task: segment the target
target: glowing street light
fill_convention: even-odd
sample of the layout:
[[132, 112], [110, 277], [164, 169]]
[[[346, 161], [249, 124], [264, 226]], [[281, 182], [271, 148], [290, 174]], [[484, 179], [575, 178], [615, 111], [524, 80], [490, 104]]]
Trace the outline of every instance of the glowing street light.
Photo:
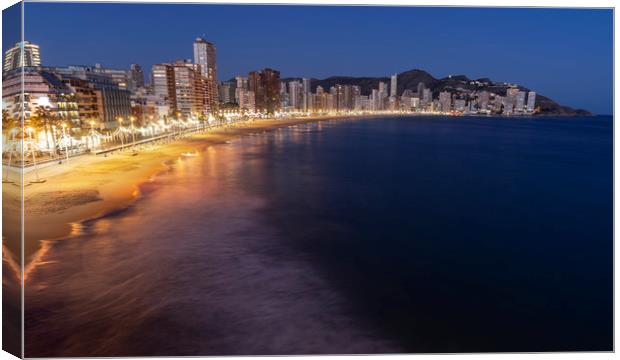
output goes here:
[[118, 117], [117, 120], [119, 124], [119, 136], [121, 139], [121, 150], [125, 149], [124, 148], [124, 136], [122, 132], [123, 128], [122, 127], [123, 118], [122, 117]]
[[66, 134], [66, 124], [64, 123], [62, 123], [62, 130], [63, 138], [65, 146], [66, 161], [68, 164], [69, 159], [69, 155], [67, 143]]
[[34, 139], [33, 132], [34, 131], [32, 127], [29, 127], [26, 129], [29, 137], [29, 147], [32, 155], [34, 170], [35, 170], [36, 180], [31, 180], [30, 183], [42, 183], [46, 181], [47, 180], [42, 179], [39, 177], [38, 168], [36, 161], [35, 148], [35, 143]]
[[135, 131], [134, 124], [135, 118], [134, 116], [130, 116], [129, 118], [131, 123], [132, 137], [134, 150], [135, 152]]
[[90, 133], [91, 139], [91, 144], [93, 150], [95, 146], [95, 134], [94, 127], [95, 123], [92, 119], [90, 122], [91, 129]]

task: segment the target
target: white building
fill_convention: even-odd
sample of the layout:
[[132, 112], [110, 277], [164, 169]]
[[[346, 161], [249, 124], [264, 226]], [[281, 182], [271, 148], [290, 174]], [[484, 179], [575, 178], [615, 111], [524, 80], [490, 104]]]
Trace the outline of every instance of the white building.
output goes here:
[[391, 76], [390, 95], [392, 97], [396, 97], [397, 95], [397, 74], [395, 74]]
[[303, 100], [304, 100], [303, 91], [303, 84], [298, 81], [290, 81], [288, 84], [289, 106], [295, 109], [303, 109], [304, 105]]
[[[41, 64], [39, 46], [24, 40], [23, 42], [19, 42], [5, 52], [3, 72], [6, 72], [16, 68], [27, 66], [40, 66]], [[23, 48], [24, 57], [21, 56]]]
[[523, 113], [525, 110], [525, 104], [526, 94], [524, 91], [520, 91], [516, 94], [515, 99], [515, 112], [518, 113]]
[[531, 91], [528, 93], [527, 102], [527, 112], [532, 113], [533, 113], [535, 109], [536, 93], [537, 92]]

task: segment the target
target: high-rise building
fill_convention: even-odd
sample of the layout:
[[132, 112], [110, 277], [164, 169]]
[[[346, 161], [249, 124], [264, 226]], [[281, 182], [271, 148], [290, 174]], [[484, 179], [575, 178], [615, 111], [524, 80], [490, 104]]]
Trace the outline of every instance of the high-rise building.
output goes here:
[[383, 104], [382, 100], [383, 100], [380, 96], [380, 91], [377, 89], [372, 89], [372, 92], [370, 97], [371, 105], [370, 110], [381, 110], [383, 109], [382, 104]]
[[237, 95], [238, 93], [239, 99], [239, 108], [247, 110], [251, 112], [255, 112], [256, 110], [255, 97], [255, 93], [246, 89], [242, 88], [238, 88]]
[[431, 90], [427, 88], [423, 88], [422, 91], [423, 91], [422, 96], [420, 100], [421, 104], [420, 103], [421, 107], [425, 108], [432, 104], [433, 99], [432, 98], [432, 92]]
[[[39, 46], [28, 41], [22, 41], [24, 42], [19, 42], [5, 52], [3, 72], [6, 72], [20, 67], [29, 66], [33, 67], [40, 66], [41, 62]], [[23, 51], [23, 58], [22, 55], [22, 49]]]
[[131, 63], [130, 68], [129, 87], [131, 91], [135, 91], [139, 88], [145, 87], [144, 86], [145, 80], [143, 71], [140, 65], [138, 64], [132, 64]]
[[420, 106], [420, 99], [418, 97], [415, 97], [411, 98], [411, 106], [412, 110], [416, 110], [415, 111], [419, 110]]
[[102, 91], [96, 88], [95, 84], [85, 79], [67, 77], [62, 80], [71, 90], [75, 95], [75, 100], [77, 104], [80, 126], [83, 128], [92, 128], [91, 122], [95, 123], [97, 128], [101, 128], [104, 127], [104, 111]]
[[317, 86], [316, 90], [316, 94], [314, 98], [314, 101], [313, 108], [319, 111], [327, 111], [327, 101], [326, 94], [322, 86]]
[[282, 81], [280, 84], [280, 108], [283, 109], [288, 109], [290, 105], [290, 101], [288, 91], [287, 89], [288, 87], [286, 83]]
[[219, 86], [219, 101], [222, 103], [231, 103], [236, 102], [236, 82], [221, 82]]
[[154, 95], [163, 100], [170, 110], [171, 115], [187, 117], [196, 117], [205, 116], [214, 110], [211, 104], [208, 95], [206, 78], [201, 74], [201, 66], [193, 63], [188, 60], [180, 60], [173, 63], [166, 63], [153, 65], [152, 72], [152, 85]]
[[535, 108], [536, 96], [536, 92], [532, 91], [530, 91], [529, 93], [528, 91], [527, 104], [527, 112], [531, 113], [534, 112]]
[[419, 98], [422, 103], [423, 101], [423, 99], [425, 86], [424, 82], [419, 82], [417, 86], [417, 90], [418, 98]]
[[306, 98], [304, 94], [304, 87], [302, 82], [296, 81], [290, 81], [288, 84], [288, 104], [291, 108], [299, 110], [305, 109], [305, 105], [304, 101]]
[[259, 111], [265, 110], [269, 113], [273, 113], [280, 107], [280, 75], [279, 71], [268, 68], [257, 71], [253, 71], [249, 73], [248, 80], [249, 90], [254, 92], [256, 106]]
[[124, 118], [131, 115], [131, 107], [130, 92], [127, 88], [128, 79], [127, 75], [127, 71], [115, 69], [105, 68], [98, 64], [93, 67], [87, 66], [74, 66], [50, 68], [52, 72], [56, 74], [64, 81], [71, 79], [80, 79], [88, 81], [99, 93], [102, 110], [100, 116], [102, 122], [98, 127], [109, 129], [119, 126], [117, 120], [120, 116]]
[[205, 87], [207, 102], [207, 110], [212, 113], [217, 108], [218, 98], [217, 73], [216, 60], [216, 49], [214, 45], [202, 38], [197, 38], [194, 42], [193, 46], [194, 54], [194, 63], [200, 66], [199, 71], [205, 78]]
[[165, 64], [156, 64], [152, 66], [151, 84], [154, 95], [158, 97], [160, 101], [166, 104], [170, 111], [174, 111], [176, 102], [175, 89], [174, 70], [171, 64], [163, 63]]
[[204, 77], [216, 79], [216, 50], [214, 44], [211, 43], [202, 38], [197, 38], [194, 42], [193, 46], [194, 56], [194, 62], [202, 67], [199, 69]]
[[380, 93], [384, 94], [384, 96], [388, 97], [388, 87], [387, 83], [381, 82], [379, 82], [379, 86], [378, 88]]
[[450, 92], [443, 91], [439, 93], [439, 101], [440, 107], [442, 112], [447, 112], [451, 111], [452, 100], [452, 96]]
[[248, 77], [236, 76], [235, 79], [236, 83], [235, 96], [235, 100], [239, 105], [240, 103], [240, 97], [239, 92], [243, 90], [248, 90]]
[[5, 73], [3, 78], [2, 87], [2, 93], [3, 109], [5, 109], [16, 118], [20, 118], [22, 113], [26, 122], [36, 111], [37, 107], [42, 106], [48, 107], [54, 118], [71, 122], [74, 126], [80, 126], [79, 119], [78, 108], [75, 93], [71, 88], [64, 83], [58, 75], [46, 69], [45, 70], [34, 67], [21, 67], [21, 70], [14, 69]]
[[310, 99], [311, 95], [311, 83], [309, 78], [302, 78], [303, 93], [302, 98], [302, 109], [306, 111], [310, 109], [312, 106]]
[[247, 77], [239, 76], [235, 76], [236, 84], [237, 89], [248, 89], [248, 79]]
[[490, 93], [487, 91], [483, 91], [478, 94], [478, 108], [481, 110], [487, 110], [489, 104], [490, 98]]
[[205, 90], [206, 84], [205, 79], [201, 74], [200, 69], [200, 65], [185, 61], [178, 61], [172, 64], [174, 71], [175, 97], [176, 99], [175, 108], [175, 112], [186, 118], [191, 117], [197, 117], [201, 115], [208, 115], [210, 108], [208, 104], [207, 93]]
[[411, 110], [411, 100], [413, 96], [413, 91], [409, 90], [410, 89], [405, 89], [402, 94], [400, 98], [400, 108], [403, 110], [407, 111]]
[[390, 96], [392, 97], [396, 97], [397, 95], [397, 74], [395, 74], [391, 76], [390, 92]]
[[493, 111], [498, 113], [501, 112], [504, 102], [505, 97], [503, 97], [500, 95], [495, 95], [495, 96], [492, 103], [492, 109]]
[[343, 88], [343, 100], [341, 103], [343, 109], [346, 110], [352, 110], [354, 106], [354, 90], [352, 85], [344, 85]]
[[516, 95], [515, 96], [515, 112], [519, 113], [523, 113], [525, 111], [525, 107], [526, 93], [523, 91], [518, 91]]
[[506, 91], [506, 96], [503, 100], [504, 110], [503, 109], [504, 114], [511, 114], [513, 113], [516, 102], [516, 96], [520, 89], [516, 88], [508, 88]]

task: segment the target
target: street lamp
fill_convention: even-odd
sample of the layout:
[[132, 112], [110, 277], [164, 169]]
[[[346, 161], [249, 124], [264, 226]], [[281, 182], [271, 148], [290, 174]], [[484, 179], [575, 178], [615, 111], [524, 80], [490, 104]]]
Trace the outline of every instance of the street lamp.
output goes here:
[[36, 161], [35, 147], [34, 145], [35, 141], [34, 140], [33, 131], [34, 131], [32, 127], [29, 127], [26, 129], [29, 136], [29, 148], [31, 152], [33, 161], [34, 171], [35, 169], [36, 180], [31, 180], [30, 183], [42, 183], [46, 181], [47, 180], [42, 179], [39, 177], [38, 168]]
[[121, 140], [121, 150], [125, 149], [124, 148], [124, 135], [122, 132], [122, 125], [123, 119], [122, 117], [118, 117], [117, 120], [119, 124], [119, 136]]
[[95, 123], [92, 119], [90, 122], [91, 129], [90, 133], [91, 137], [91, 144], [93, 150], [95, 146], [95, 138], [94, 125]]
[[135, 118], [134, 116], [130, 116], [129, 118], [131, 123], [132, 137], [134, 150], [135, 152], [135, 133], [134, 122]]
[[69, 159], [69, 154], [68, 149], [66, 135], [66, 124], [64, 123], [62, 123], [62, 128], [63, 140], [65, 144], [65, 150], [66, 158], [67, 164]]

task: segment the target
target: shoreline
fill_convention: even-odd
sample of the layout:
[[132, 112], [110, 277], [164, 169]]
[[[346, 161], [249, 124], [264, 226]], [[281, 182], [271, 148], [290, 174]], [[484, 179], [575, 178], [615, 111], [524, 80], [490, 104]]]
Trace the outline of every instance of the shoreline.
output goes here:
[[[333, 120], [376, 118], [390, 116], [402, 116], [402, 114], [324, 116], [301, 118], [255, 120], [236, 123], [228, 127], [222, 127], [189, 134], [182, 138], [163, 144], [149, 143], [136, 149], [138, 154], [134, 156], [131, 148], [108, 155], [86, 155], [69, 159], [68, 163], [46, 167], [39, 170], [39, 176], [47, 181], [23, 187], [24, 203], [24, 254], [24, 271], [25, 277], [41, 260], [46, 250], [45, 242], [65, 239], [79, 232], [79, 227], [83, 222], [100, 218], [131, 205], [139, 196], [139, 186], [152, 179], [158, 174], [169, 170], [167, 163], [187, 152], [202, 151], [211, 146], [226, 144], [229, 140], [254, 133], [295, 125]], [[14, 261], [19, 251], [20, 228], [19, 213], [20, 187], [9, 183], [3, 185], [3, 211], [5, 215], [3, 238], [6, 251], [4, 255], [6, 261]], [[23, 175], [25, 183], [35, 177], [33, 171]]]

